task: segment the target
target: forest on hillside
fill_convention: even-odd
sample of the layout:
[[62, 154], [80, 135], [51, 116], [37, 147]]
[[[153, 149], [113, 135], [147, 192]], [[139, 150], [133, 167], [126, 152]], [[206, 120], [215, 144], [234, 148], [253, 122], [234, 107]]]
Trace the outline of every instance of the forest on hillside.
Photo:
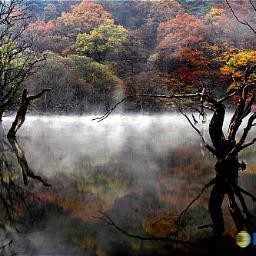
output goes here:
[[[230, 1], [230, 7], [225, 0], [203, 1], [178, 1], [174, 0], [166, 1], [70, 1], [47, 1], [33, 0], [27, 2], [31, 12], [22, 36], [26, 40], [33, 40], [32, 50], [38, 56], [45, 56], [45, 61], [40, 66], [35, 74], [27, 78], [25, 82], [30, 91], [36, 92], [46, 87], [52, 88], [52, 92], [43, 96], [33, 107], [34, 111], [64, 113], [75, 113], [104, 112], [114, 103], [128, 95], [141, 93], [154, 94], [170, 94], [174, 92], [194, 92], [202, 88], [209, 88], [213, 94], [218, 96], [235, 88], [242, 78], [247, 66], [256, 62], [256, 54], [255, 47], [256, 37], [251, 28], [238, 22], [237, 19], [244, 20], [252, 27], [256, 24], [255, 11], [250, 1]], [[164, 102], [158, 99], [140, 98], [126, 102], [123, 106], [123, 110], [152, 112], [157, 111], [166, 111], [172, 108], [172, 104]]]
[[0, 255], [93, 255], [102, 256], [137, 255], [141, 256], [194, 255], [255, 255], [256, 207], [255, 187], [256, 173], [256, 134], [254, 129], [256, 125], [256, 1], [248, 0], [202, 0], [92, 1], [0, 0]]

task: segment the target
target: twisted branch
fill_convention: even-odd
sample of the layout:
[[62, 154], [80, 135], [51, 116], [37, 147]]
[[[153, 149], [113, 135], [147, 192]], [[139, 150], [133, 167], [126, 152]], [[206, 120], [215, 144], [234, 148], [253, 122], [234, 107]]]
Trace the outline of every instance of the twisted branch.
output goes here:
[[[127, 236], [132, 238], [137, 239], [144, 241], [160, 241], [173, 243], [186, 245], [190, 245], [198, 247], [200, 246], [200, 244], [194, 242], [177, 239], [173, 239], [168, 237], [162, 237], [148, 236], [146, 237], [138, 235], [132, 234], [128, 232], [122, 228], [117, 225], [109, 216], [100, 211], [98, 211], [101, 216], [103, 216], [99, 219], [103, 219], [108, 225], [112, 226], [117, 230], [123, 234]], [[92, 216], [95, 218], [100, 218], [98, 217]]]

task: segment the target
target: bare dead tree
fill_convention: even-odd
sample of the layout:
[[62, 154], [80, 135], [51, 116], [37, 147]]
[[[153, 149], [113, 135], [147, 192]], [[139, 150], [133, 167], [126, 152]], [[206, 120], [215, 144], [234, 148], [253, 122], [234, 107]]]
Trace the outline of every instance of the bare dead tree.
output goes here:
[[45, 93], [51, 90], [50, 88], [45, 88], [47, 89], [44, 89], [39, 93], [35, 95], [28, 95], [28, 93], [27, 89], [24, 89], [22, 95], [22, 99], [18, 110], [14, 121], [8, 133], [8, 138], [15, 138], [17, 132], [20, 127], [21, 127], [25, 120], [26, 114], [31, 103], [33, 101], [39, 98]]
[[28, 39], [23, 36], [27, 24], [27, 20], [29, 16], [29, 7], [21, 0], [1, 0], [0, 3], [0, 121], [5, 113], [16, 108], [19, 102], [22, 91], [25, 87], [24, 83], [25, 79], [36, 71], [39, 63], [45, 58], [42, 57], [38, 57], [32, 52], [31, 47], [34, 41]]
[[[209, 200], [209, 210], [213, 223], [212, 225], [206, 225], [213, 227], [213, 232], [216, 237], [221, 236], [224, 231], [224, 222], [222, 208], [222, 203], [226, 194], [229, 200], [229, 209], [235, 225], [238, 231], [247, 230], [250, 232], [255, 231], [253, 220], [245, 201], [244, 195], [248, 196], [255, 202], [255, 197], [250, 193], [238, 186], [238, 173], [245, 170], [246, 166], [244, 162], [239, 160], [239, 153], [252, 145], [256, 142], [256, 138], [248, 142], [246, 140], [250, 131], [255, 125], [256, 113], [252, 107], [255, 102], [255, 83], [249, 78], [256, 68], [255, 66], [247, 67], [244, 78], [239, 87], [232, 92], [221, 98], [214, 98], [211, 93], [205, 89], [198, 93], [182, 94], [159, 95], [143, 94], [129, 95], [118, 102], [112, 107], [102, 116], [93, 120], [102, 121], [112, 113], [118, 105], [129, 99], [146, 98], [156, 98], [175, 101], [181, 114], [185, 117], [191, 126], [197, 133], [200, 137], [209, 151], [215, 156], [216, 160], [215, 169], [216, 173], [216, 177], [206, 185], [198, 196], [194, 199], [189, 204], [180, 215], [177, 221], [180, 221], [184, 214], [209, 186], [213, 186]], [[194, 99], [194, 104], [205, 110], [210, 110], [214, 112], [209, 125], [209, 133], [212, 145], [208, 144], [202, 135], [200, 131], [188, 116], [183, 107], [181, 99], [188, 98]], [[227, 134], [223, 133], [223, 126], [226, 108], [225, 103], [235, 96], [237, 101], [235, 110], [230, 122]], [[250, 115], [240, 138], [236, 135], [243, 121]]]

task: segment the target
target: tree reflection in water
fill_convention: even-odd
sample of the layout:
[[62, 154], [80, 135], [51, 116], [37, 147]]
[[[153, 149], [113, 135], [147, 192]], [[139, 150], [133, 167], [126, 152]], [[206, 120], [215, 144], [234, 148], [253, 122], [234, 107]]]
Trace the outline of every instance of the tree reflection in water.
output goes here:
[[[16, 246], [14, 242], [19, 235], [33, 226], [34, 220], [30, 205], [37, 202], [37, 201], [30, 189], [30, 182], [37, 180], [45, 186], [51, 186], [42, 177], [35, 175], [28, 165], [24, 151], [16, 139], [5, 135], [3, 127], [0, 125], [0, 201], [0, 255], [11, 255], [15, 253]], [[25, 238], [22, 242], [22, 246], [25, 247]]]
[[[12, 248], [17, 255], [96, 255], [100, 256], [131, 255], [205, 255], [208, 251], [208, 240], [211, 234], [210, 228], [197, 229], [211, 222], [207, 207], [208, 194], [204, 193], [200, 199], [182, 218], [182, 229], [176, 238], [177, 228], [175, 221], [178, 215], [212, 177], [214, 174], [212, 168], [213, 160], [211, 155], [200, 153], [201, 147], [193, 132], [183, 133], [186, 129], [185, 122], [172, 125], [176, 119], [176, 115], [169, 116], [153, 117], [133, 116], [129, 118], [111, 117], [102, 126], [91, 122], [91, 117], [29, 117], [18, 141], [10, 141], [2, 135], [2, 180], [18, 185], [18, 192], [12, 187], [14, 206], [12, 210], [14, 222], [10, 222], [5, 211], [1, 211], [0, 219], [7, 231], [2, 230], [1, 244], [6, 245], [3, 255], [8, 255], [7, 249]], [[130, 234], [143, 237], [168, 237], [202, 244], [203, 248], [187, 244], [135, 239], [125, 235], [112, 225], [107, 225], [99, 211], [113, 220], [116, 225]], [[255, 193], [255, 150], [242, 155], [251, 170], [241, 177], [241, 186]], [[229, 236], [221, 248], [224, 254], [233, 251], [237, 256], [232, 222], [227, 217], [229, 208], [225, 207], [225, 217]], [[33, 174], [44, 176], [53, 187], [45, 187], [39, 179], [33, 178]], [[6, 189], [2, 187], [7, 203], [11, 205]], [[250, 210], [255, 214], [255, 205], [250, 203]], [[18, 193], [25, 197], [26, 204], [20, 199]], [[10, 123], [6, 120], [3, 127], [8, 127]], [[0, 199], [2, 210], [4, 205]], [[78, 132], [73, 132], [75, 126]], [[4, 237], [9, 232], [8, 236]]]

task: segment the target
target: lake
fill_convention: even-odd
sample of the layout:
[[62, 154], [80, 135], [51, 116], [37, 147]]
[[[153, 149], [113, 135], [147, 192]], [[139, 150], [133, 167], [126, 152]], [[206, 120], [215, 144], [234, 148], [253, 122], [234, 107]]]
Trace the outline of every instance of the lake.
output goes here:
[[[96, 116], [28, 116], [24, 125], [18, 133], [17, 141], [25, 156], [28, 166], [36, 174], [44, 178], [52, 186], [46, 187], [36, 180], [31, 180], [26, 188], [34, 196], [27, 203], [29, 210], [17, 207], [18, 224], [9, 224], [7, 230], [13, 241], [10, 250], [6, 248], [6, 255], [13, 250], [19, 255], [141, 255], [166, 255], [170, 250], [179, 249], [179, 245], [164, 242], [142, 241], [128, 237], [104, 221], [102, 213], [108, 215], [119, 227], [134, 235], [166, 237], [177, 230], [176, 219], [179, 214], [187, 205], [215, 175], [214, 167], [215, 159], [202, 145], [199, 137], [184, 118], [177, 114], [163, 115], [112, 115], [100, 123], [91, 120]], [[199, 229], [197, 227], [211, 223], [207, 208], [210, 188], [202, 196], [184, 216], [178, 235], [179, 239], [197, 241], [211, 236], [211, 229]], [[241, 175], [240, 184], [251, 192], [256, 192], [255, 179], [255, 160], [256, 148], [252, 147], [242, 154], [243, 160], [248, 163], [247, 170]], [[235, 234], [235, 229], [228, 215], [228, 208], [223, 207], [227, 222], [226, 228], [230, 234]], [[15, 156], [9, 152], [8, 159], [16, 173], [21, 171]], [[208, 140], [207, 124], [198, 123], [198, 127]], [[11, 117], [4, 120], [5, 130], [10, 125]], [[20, 177], [16, 174], [14, 179], [20, 182]], [[253, 212], [255, 207], [248, 201]], [[22, 225], [20, 219], [27, 224]]]

